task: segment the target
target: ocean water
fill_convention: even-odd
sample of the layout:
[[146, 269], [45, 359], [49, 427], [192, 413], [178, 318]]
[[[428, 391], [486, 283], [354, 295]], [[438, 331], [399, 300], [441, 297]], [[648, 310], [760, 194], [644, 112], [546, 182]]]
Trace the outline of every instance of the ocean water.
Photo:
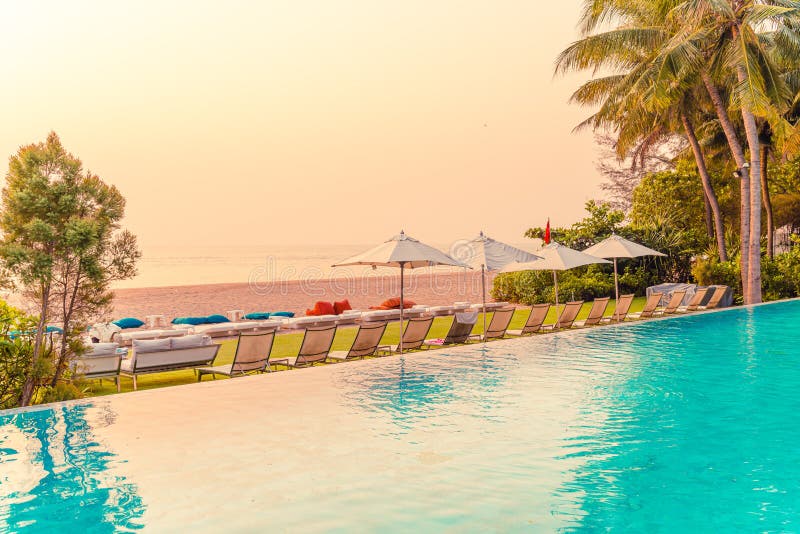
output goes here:
[[[52, 516], [71, 520], [67, 532], [148, 527], [155, 531], [194, 530], [322, 532], [373, 531], [553, 531], [710, 532], [800, 530], [800, 330], [800, 300], [442, 350], [95, 400], [90, 409], [72, 405], [0, 416], [0, 531], [43, 532]], [[165, 457], [164, 450], [180, 451], [179, 456]]]
[[[177, 245], [170, 247], [150, 247], [145, 249], [138, 266], [139, 273], [135, 278], [114, 283], [116, 288], [129, 288], [222, 283], [260, 283], [272, 281], [322, 279], [333, 277], [349, 277], [373, 274], [397, 274], [397, 269], [385, 268], [374, 271], [369, 267], [362, 266], [331, 268], [335, 263], [362, 252], [379, 243], [350, 245], [310, 244], [292, 246], [208, 247], [189, 247]], [[436, 243], [432, 245], [463, 260], [468, 260], [475, 252], [465, 238], [448, 243]], [[535, 243], [530, 240], [513, 245], [526, 249], [534, 248]], [[449, 268], [437, 267], [438, 271], [444, 272]]]

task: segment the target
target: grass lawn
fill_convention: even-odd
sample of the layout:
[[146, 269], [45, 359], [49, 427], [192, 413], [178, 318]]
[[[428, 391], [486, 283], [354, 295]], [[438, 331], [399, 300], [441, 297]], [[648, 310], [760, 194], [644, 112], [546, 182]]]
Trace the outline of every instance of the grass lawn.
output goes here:
[[[152, 389], [196, 382], [196, 376], [193, 370], [182, 370], [169, 372], [137, 376], [139, 390]], [[273, 349], [273, 360], [284, 356], [292, 356], [297, 354], [302, 340], [302, 332], [276, 336]], [[356, 327], [343, 327], [337, 331], [332, 350], [348, 351], [356, 334]], [[114, 382], [93, 380], [85, 384], [87, 396], [101, 396], [116, 393]], [[221, 341], [221, 347], [214, 364], [219, 365], [230, 363], [234, 356], [236, 340]], [[453, 317], [436, 317], [428, 338], [445, 338]], [[386, 345], [399, 343], [399, 323], [395, 322], [388, 326], [381, 343]], [[509, 329], [522, 329], [527, 319], [530, 309], [520, 309], [515, 312]], [[645, 302], [645, 297], [636, 297], [631, 306], [630, 313], [641, 311]], [[132, 380], [122, 376], [122, 392], [133, 391]], [[578, 315], [578, 320], [584, 319], [588, 314], [592, 303], [586, 302]], [[556, 319], [556, 310], [552, 307], [544, 324], [554, 323]], [[483, 322], [480, 316], [473, 333], [483, 333]], [[615, 301], [611, 300], [605, 316], [613, 315]], [[209, 376], [203, 380], [212, 380]], [[292, 372], [302, 372], [302, 370], [296, 370]]]

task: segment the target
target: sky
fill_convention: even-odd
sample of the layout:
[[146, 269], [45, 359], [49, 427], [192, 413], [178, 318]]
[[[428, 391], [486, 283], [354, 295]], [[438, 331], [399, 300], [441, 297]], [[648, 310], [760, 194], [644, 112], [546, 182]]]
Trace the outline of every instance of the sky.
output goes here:
[[589, 112], [567, 102], [586, 74], [553, 77], [553, 63], [559, 51], [575, 40], [580, 0], [558, 2], [453, 0], [386, 2], [359, 0], [231, 1], [31, 1], [0, 4], [0, 156], [11, 157], [21, 145], [44, 140], [49, 131], [57, 131], [65, 147], [108, 183], [116, 185], [127, 199], [125, 226], [138, 235], [142, 249], [165, 247], [376, 243], [402, 230], [427, 242], [447, 242], [485, 230], [492, 237], [518, 241], [529, 226], [568, 225], [582, 217], [584, 202], [601, 196], [592, 134], [571, 131]]

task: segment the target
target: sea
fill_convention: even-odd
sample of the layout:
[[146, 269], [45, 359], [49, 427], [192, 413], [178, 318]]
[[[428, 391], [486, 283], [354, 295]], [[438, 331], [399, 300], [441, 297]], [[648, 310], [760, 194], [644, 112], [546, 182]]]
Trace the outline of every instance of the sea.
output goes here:
[[[113, 288], [136, 288], [229, 283], [263, 283], [277, 281], [346, 278], [379, 274], [397, 274], [397, 269], [385, 268], [373, 269], [367, 266], [331, 267], [336, 263], [367, 250], [378, 244], [306, 244], [289, 246], [216, 246], [200, 247], [178, 246], [145, 248], [138, 265], [138, 273], [134, 278], [114, 283]], [[467, 239], [452, 242], [448, 244], [436, 243], [430, 244], [462, 261], [468, 262], [475, 252]], [[535, 248], [532, 241], [509, 244], [528, 250]], [[436, 267], [440, 271], [455, 270], [444, 267]]]

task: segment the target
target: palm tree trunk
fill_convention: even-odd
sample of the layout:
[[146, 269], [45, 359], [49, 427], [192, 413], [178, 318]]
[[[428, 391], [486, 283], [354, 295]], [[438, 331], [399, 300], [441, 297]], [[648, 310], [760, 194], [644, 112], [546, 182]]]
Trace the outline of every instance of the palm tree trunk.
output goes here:
[[716, 237], [719, 259], [723, 262], [727, 261], [727, 254], [724, 236], [724, 227], [718, 200], [715, 194], [708, 170], [705, 163], [703, 152], [695, 133], [692, 123], [684, 113], [681, 113], [681, 120], [695, 158], [704, 191], [705, 203], [711, 212], [713, 219], [713, 233]]
[[704, 191], [703, 195], [704, 213], [704, 217], [706, 228], [707, 236], [710, 241], [715, 239], [714, 225], [711, 206], [708, 197]]
[[761, 190], [764, 209], [766, 213], [767, 239], [767, 257], [771, 259], [774, 257], [774, 226], [773, 211], [768, 184], [768, 160], [770, 149], [770, 145], [762, 144], [761, 165]]
[[740, 241], [741, 245], [740, 260], [740, 268], [743, 294], [747, 300], [749, 275], [750, 217], [750, 177], [743, 148], [719, 91], [707, 71], [703, 71], [701, 76], [721, 125], [738, 170], [740, 178]]
[[[745, 295], [745, 304], [753, 304], [762, 302], [761, 279], [761, 211], [762, 207], [761, 190], [761, 156], [760, 141], [755, 116], [747, 106], [743, 104], [741, 112], [749, 148], [750, 160], [750, 199], [749, 258], [747, 274], [747, 291]], [[740, 65], [737, 69], [737, 77], [740, 83], [746, 83], [748, 75]], [[739, 33], [734, 27], [734, 37]]]

